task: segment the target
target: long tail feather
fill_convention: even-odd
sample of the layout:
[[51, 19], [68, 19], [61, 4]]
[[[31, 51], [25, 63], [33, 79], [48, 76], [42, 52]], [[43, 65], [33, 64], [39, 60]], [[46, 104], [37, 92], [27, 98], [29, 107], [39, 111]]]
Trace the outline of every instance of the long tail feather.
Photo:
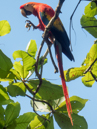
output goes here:
[[60, 70], [61, 79], [62, 83], [63, 91], [66, 101], [66, 105], [68, 113], [68, 115], [70, 119], [72, 126], [73, 124], [72, 117], [71, 116], [72, 110], [70, 101], [67, 89], [64, 76], [63, 70], [62, 59], [62, 55], [61, 57], [62, 53], [60, 50], [60, 44], [56, 44], [55, 47], [56, 53], [56, 57], [58, 61], [59, 70]]

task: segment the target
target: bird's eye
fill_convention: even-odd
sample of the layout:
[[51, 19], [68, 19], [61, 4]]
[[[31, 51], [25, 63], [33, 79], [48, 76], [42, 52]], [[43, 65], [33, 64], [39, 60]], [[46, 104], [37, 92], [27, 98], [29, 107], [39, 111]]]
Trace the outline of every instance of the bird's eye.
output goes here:
[[26, 4], [27, 7], [30, 5]]

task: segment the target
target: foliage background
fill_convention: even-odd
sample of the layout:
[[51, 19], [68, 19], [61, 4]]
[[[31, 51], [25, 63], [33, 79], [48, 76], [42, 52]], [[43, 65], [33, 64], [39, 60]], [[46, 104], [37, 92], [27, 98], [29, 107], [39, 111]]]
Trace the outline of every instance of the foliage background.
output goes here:
[[[32, 28], [28, 33], [27, 30], [24, 26], [25, 26], [25, 21], [26, 19], [21, 15], [19, 7], [23, 4], [30, 1], [26, 0], [19, 0], [15, 1], [11, 0], [7, 1], [5, 0], [1, 0], [0, 7], [0, 21], [3, 20], [8, 20], [11, 26], [11, 31], [8, 35], [0, 37], [0, 48], [14, 63], [14, 61], [12, 57], [12, 53], [16, 50], [25, 50], [26, 47], [28, 42], [32, 39], [36, 40], [36, 42], [38, 47], [38, 49], [42, 39], [41, 36], [43, 32], [38, 30], [33, 31]], [[82, 29], [81, 30], [80, 19], [83, 14], [84, 14], [84, 10], [85, 6], [90, 2], [83, 1], [78, 8], [73, 18], [73, 24], [76, 34], [75, 36], [74, 31], [72, 31], [72, 40], [73, 54], [75, 58], [75, 62], [71, 62], [64, 56], [63, 55], [64, 70], [65, 70], [72, 67], [79, 67], [83, 61], [86, 55], [89, 51], [91, 47], [94, 42], [95, 38], [89, 34], [89, 33]], [[71, 96], [75, 95], [85, 99], [89, 99], [89, 100], [86, 104], [85, 108], [81, 111], [79, 115], [83, 115], [86, 120], [88, 124], [88, 129], [92, 129], [91, 128], [95, 129], [97, 128], [95, 122], [96, 124], [97, 118], [96, 120], [97, 114], [96, 110], [97, 108], [97, 96], [96, 92], [97, 90], [96, 83], [94, 83], [93, 87], [89, 88], [84, 86], [81, 81], [81, 78], [79, 78], [75, 80], [70, 82], [66, 82], [69, 89], [69, 96]], [[69, 34], [69, 27], [70, 17], [78, 1], [79, 0], [66, 0], [62, 8], [62, 14], [60, 14], [60, 17], [65, 27], [68, 34]], [[60, 81], [59, 72], [58, 74], [54, 74], [54, 69], [51, 62], [51, 61], [48, 55], [48, 62], [44, 67], [43, 77], [44, 77], [53, 83], [61, 84], [61, 79]], [[21, 105], [21, 110], [20, 114], [22, 114], [26, 112], [32, 111], [32, 109], [30, 106], [30, 100], [27, 98], [24, 99], [23, 97], [14, 98], [14, 101], [19, 101]], [[51, 0], [36, 0], [35, 2], [47, 3], [55, 9], [57, 5], [58, 1], [58, 0], [52, 2]], [[38, 24], [38, 20], [34, 16], [30, 16], [29, 20], [33, 21], [33, 23]], [[43, 54], [46, 49], [46, 44], [43, 50], [43, 51]], [[53, 55], [55, 55], [55, 52], [52, 46]], [[8, 83], [4, 83], [5, 87]], [[58, 129], [57, 125], [54, 127]], [[57, 64], [56, 57], [55, 59], [55, 60]]]

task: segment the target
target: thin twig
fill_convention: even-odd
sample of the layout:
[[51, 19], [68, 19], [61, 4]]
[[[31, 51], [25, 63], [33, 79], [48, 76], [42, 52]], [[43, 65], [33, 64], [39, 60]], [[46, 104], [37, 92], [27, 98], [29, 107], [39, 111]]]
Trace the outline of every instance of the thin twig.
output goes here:
[[57, 18], [58, 18], [60, 12], [61, 14], [61, 11], [60, 10], [63, 4], [63, 2], [66, 0], [59, 0], [59, 2], [55, 10], [55, 14], [51, 19], [46, 27], [44, 31], [44, 37], [45, 39], [48, 35], [48, 31], [49, 33], [50, 29], [54, 23]]
[[[33, 99], [33, 109], [36, 114], [40, 117], [44, 119], [45, 121], [49, 121], [50, 122], [49, 120], [42, 116], [37, 113], [34, 107], [35, 103], [35, 99]], [[35, 98], [35, 95], [32, 97]]]
[[69, 31], [70, 42], [71, 44], [71, 25], [73, 29], [72, 20], [72, 18], [75, 12], [78, 7], [79, 3], [80, 5], [81, 0], [79, 0], [79, 1], [76, 6], [70, 18], [70, 22]]
[[42, 102], [48, 105], [53, 113], [54, 112], [55, 112], [51, 105], [46, 101], [44, 100], [39, 100], [32, 97], [26, 94], [26, 96], [33, 100], [38, 102]]
[[44, 60], [41, 60], [41, 69], [40, 74], [42, 78], [43, 67], [43, 64]]
[[[39, 59], [42, 48], [44, 44], [44, 40], [43, 40], [39, 49], [36, 59], [36, 68], [38, 65]], [[36, 69], [36, 71], [37, 71], [37, 70]], [[37, 74], [37, 73], [36, 72], [36, 74]]]
[[46, 103], [50, 108], [52, 111], [53, 113], [54, 111], [51, 105], [47, 102], [43, 100], [39, 100], [35, 99], [35, 96], [33, 96], [33, 98], [30, 96], [26, 94], [26, 96], [32, 100], [33, 100], [33, 109], [36, 114], [40, 117], [44, 119], [45, 121], [49, 121], [49, 122], [51, 121], [46, 118], [40, 115], [36, 112], [34, 107], [35, 103], [35, 101], [40, 102]]
[[36, 76], [38, 77], [39, 81], [39, 85], [38, 85], [36, 90], [35, 93], [36, 94], [39, 90], [41, 86], [42, 82], [41, 74], [39, 74], [38, 69], [38, 64], [41, 51], [44, 44], [44, 40], [43, 40], [39, 49], [36, 60], [35, 69]]
[[48, 47], [44, 54], [42, 58], [42, 60], [46, 60], [45, 59], [49, 52], [49, 51]]
[[58, 69], [55, 63], [51, 52], [50, 45], [49, 46], [50, 42], [47, 38], [46, 43], [47, 43], [50, 56], [52, 62], [55, 69], [54, 73], [58, 73]]
[[46, 120], [50, 122], [49, 120], [44, 117], [40, 115], [36, 112], [34, 107], [35, 103], [34, 101], [39, 101], [34, 99], [35, 98], [35, 94], [28, 86], [24, 81], [22, 81], [31, 94], [33, 94], [33, 98], [30, 96], [26, 94], [26, 96], [33, 100], [33, 109], [35, 113], [46, 121]]
[[32, 90], [32, 88], [31, 90], [27, 84], [26, 84], [24, 80], [22, 80], [23, 83], [30, 93], [34, 95], [35, 94]]

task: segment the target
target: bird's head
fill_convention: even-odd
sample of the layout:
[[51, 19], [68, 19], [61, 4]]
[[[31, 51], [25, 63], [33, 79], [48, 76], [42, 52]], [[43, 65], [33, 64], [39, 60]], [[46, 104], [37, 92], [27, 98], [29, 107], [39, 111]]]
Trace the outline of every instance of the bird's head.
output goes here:
[[20, 6], [21, 13], [24, 17], [28, 17], [26, 16], [29, 15], [33, 14], [35, 3], [33, 2], [29, 2]]

